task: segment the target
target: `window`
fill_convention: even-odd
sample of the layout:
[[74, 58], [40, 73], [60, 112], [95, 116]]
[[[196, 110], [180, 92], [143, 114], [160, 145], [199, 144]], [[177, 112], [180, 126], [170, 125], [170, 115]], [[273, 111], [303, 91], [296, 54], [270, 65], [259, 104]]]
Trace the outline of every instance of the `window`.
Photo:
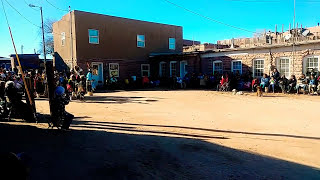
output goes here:
[[113, 77], [119, 77], [119, 64], [117, 63], [109, 63], [109, 76], [111, 77], [115, 76]]
[[314, 70], [314, 72], [318, 72], [319, 70], [319, 58], [317, 57], [309, 57], [305, 59], [304, 66], [304, 74], [305, 74], [309, 75], [312, 70]]
[[62, 32], [61, 35], [61, 45], [64, 46], [65, 46], [65, 32]]
[[166, 75], [166, 69], [167, 65], [166, 62], [160, 62], [159, 67], [159, 76], [161, 77], [165, 77]]
[[145, 47], [145, 36], [143, 35], [137, 35], [137, 47]]
[[98, 30], [90, 29], [88, 30], [89, 34], [89, 43], [92, 44], [99, 44], [99, 31]]
[[176, 76], [177, 74], [177, 62], [175, 61], [171, 61], [170, 64], [170, 77]]
[[217, 73], [216, 72], [220, 74], [220, 75], [223, 74], [223, 65], [222, 61], [214, 61], [213, 64], [213, 74]]
[[242, 74], [242, 64], [241, 60], [235, 60], [233, 61], [232, 61], [231, 65], [231, 69], [233, 73], [235, 73], [240, 72], [238, 73]]
[[176, 42], [175, 43], [175, 38], [169, 38], [169, 49], [171, 50], [175, 50]]
[[253, 76], [256, 77], [262, 77], [264, 73], [264, 60], [262, 59], [257, 59], [253, 61]]
[[279, 72], [281, 75], [285, 75], [286, 77], [290, 77], [290, 59], [288, 58], [281, 58], [279, 59], [278, 59], [277, 63], [277, 67]]
[[145, 76], [149, 77], [150, 75], [150, 65], [148, 64], [141, 64], [141, 74], [143, 78]]

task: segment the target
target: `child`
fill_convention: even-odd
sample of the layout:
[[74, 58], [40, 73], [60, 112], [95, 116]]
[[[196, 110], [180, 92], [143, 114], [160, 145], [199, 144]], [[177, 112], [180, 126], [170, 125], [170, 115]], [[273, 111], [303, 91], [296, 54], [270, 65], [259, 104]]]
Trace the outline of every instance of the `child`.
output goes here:
[[257, 87], [258, 85], [259, 87], [259, 80], [256, 78], [255, 77], [252, 81], [252, 92], [254, 92]]
[[261, 79], [261, 81], [260, 85], [263, 90], [265, 87], [269, 87], [268, 86], [269, 79], [268, 79], [266, 74], [265, 73]]
[[276, 81], [274, 77], [275, 76], [272, 76], [269, 82], [270, 83], [269, 88], [269, 90], [271, 86], [272, 88], [273, 94], [274, 92]]
[[311, 74], [311, 79], [310, 79], [308, 87], [309, 93], [310, 94], [312, 94], [314, 91], [315, 86], [316, 88], [316, 81], [314, 76], [312, 75]]

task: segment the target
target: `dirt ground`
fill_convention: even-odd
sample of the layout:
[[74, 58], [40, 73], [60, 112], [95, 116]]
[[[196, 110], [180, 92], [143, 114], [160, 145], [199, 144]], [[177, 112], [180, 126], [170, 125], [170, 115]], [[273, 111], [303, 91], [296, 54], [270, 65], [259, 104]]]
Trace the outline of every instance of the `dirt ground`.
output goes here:
[[[67, 106], [67, 110], [76, 116], [69, 132], [64, 132], [48, 129], [46, 123], [34, 124], [29, 124], [17, 122], [0, 124], [0, 136], [2, 140], [3, 150], [28, 153], [32, 158], [31, 179], [206, 179], [320, 179], [320, 121], [319, 116], [320, 96], [267, 94], [261, 99], [250, 93], [240, 96], [235, 96], [230, 93], [222, 93], [202, 90], [196, 91], [162, 91], [122, 91], [102, 93], [96, 93], [91, 97], [86, 97], [86, 102], [73, 101]], [[45, 114], [49, 113], [48, 101], [41, 99], [36, 102], [38, 112]]]

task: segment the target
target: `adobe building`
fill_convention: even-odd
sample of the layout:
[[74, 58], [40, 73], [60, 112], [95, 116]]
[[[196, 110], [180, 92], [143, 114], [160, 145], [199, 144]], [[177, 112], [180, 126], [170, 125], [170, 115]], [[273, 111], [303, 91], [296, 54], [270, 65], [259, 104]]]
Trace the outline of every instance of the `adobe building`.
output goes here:
[[[149, 56], [153, 53], [167, 53], [178, 54], [183, 52], [182, 26], [168, 25], [124, 18], [86, 12], [76, 10], [71, 12], [71, 19], [69, 14], [63, 16], [61, 20], [54, 23], [53, 28], [54, 39], [55, 59], [61, 59], [71, 68], [77, 65], [86, 72], [90, 68], [92, 69], [94, 78], [99, 84], [103, 84], [105, 77], [112, 76], [122, 79], [129, 78], [133, 76], [139, 77], [144, 76], [150, 76], [150, 71]], [[70, 32], [72, 28], [72, 39]]]
[[285, 75], [288, 79], [292, 75], [300, 76], [302, 74], [309, 75], [310, 71], [314, 70], [317, 74], [320, 70], [319, 68], [320, 60], [319, 62], [320, 54], [320, 26], [308, 28], [305, 29], [301, 28], [295, 30], [291, 30], [283, 33], [273, 33], [267, 34], [262, 37], [247, 38], [243, 39], [218, 41], [218, 44], [223, 45], [228, 45], [234, 48], [220, 49], [213, 49], [201, 53], [202, 71], [203, 73], [210, 74], [217, 72], [221, 73], [249, 73], [256, 77], [261, 77], [264, 73], [269, 75], [274, 68], [277, 68], [281, 75]]

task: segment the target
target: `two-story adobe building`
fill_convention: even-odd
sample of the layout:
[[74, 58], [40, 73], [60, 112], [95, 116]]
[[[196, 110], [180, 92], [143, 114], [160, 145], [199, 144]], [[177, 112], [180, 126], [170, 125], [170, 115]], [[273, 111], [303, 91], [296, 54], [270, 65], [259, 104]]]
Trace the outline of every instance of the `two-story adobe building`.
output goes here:
[[75, 10], [64, 16], [58, 21], [53, 24], [55, 59], [61, 59], [71, 68], [77, 65], [85, 71], [91, 68], [93, 72], [94, 79], [98, 82], [102, 84], [107, 76], [114, 76], [123, 79], [133, 76], [150, 76], [150, 65], [148, 61], [150, 54], [155, 53], [182, 53], [183, 49], [182, 27], [178, 26], [155, 23], [92, 13]]

